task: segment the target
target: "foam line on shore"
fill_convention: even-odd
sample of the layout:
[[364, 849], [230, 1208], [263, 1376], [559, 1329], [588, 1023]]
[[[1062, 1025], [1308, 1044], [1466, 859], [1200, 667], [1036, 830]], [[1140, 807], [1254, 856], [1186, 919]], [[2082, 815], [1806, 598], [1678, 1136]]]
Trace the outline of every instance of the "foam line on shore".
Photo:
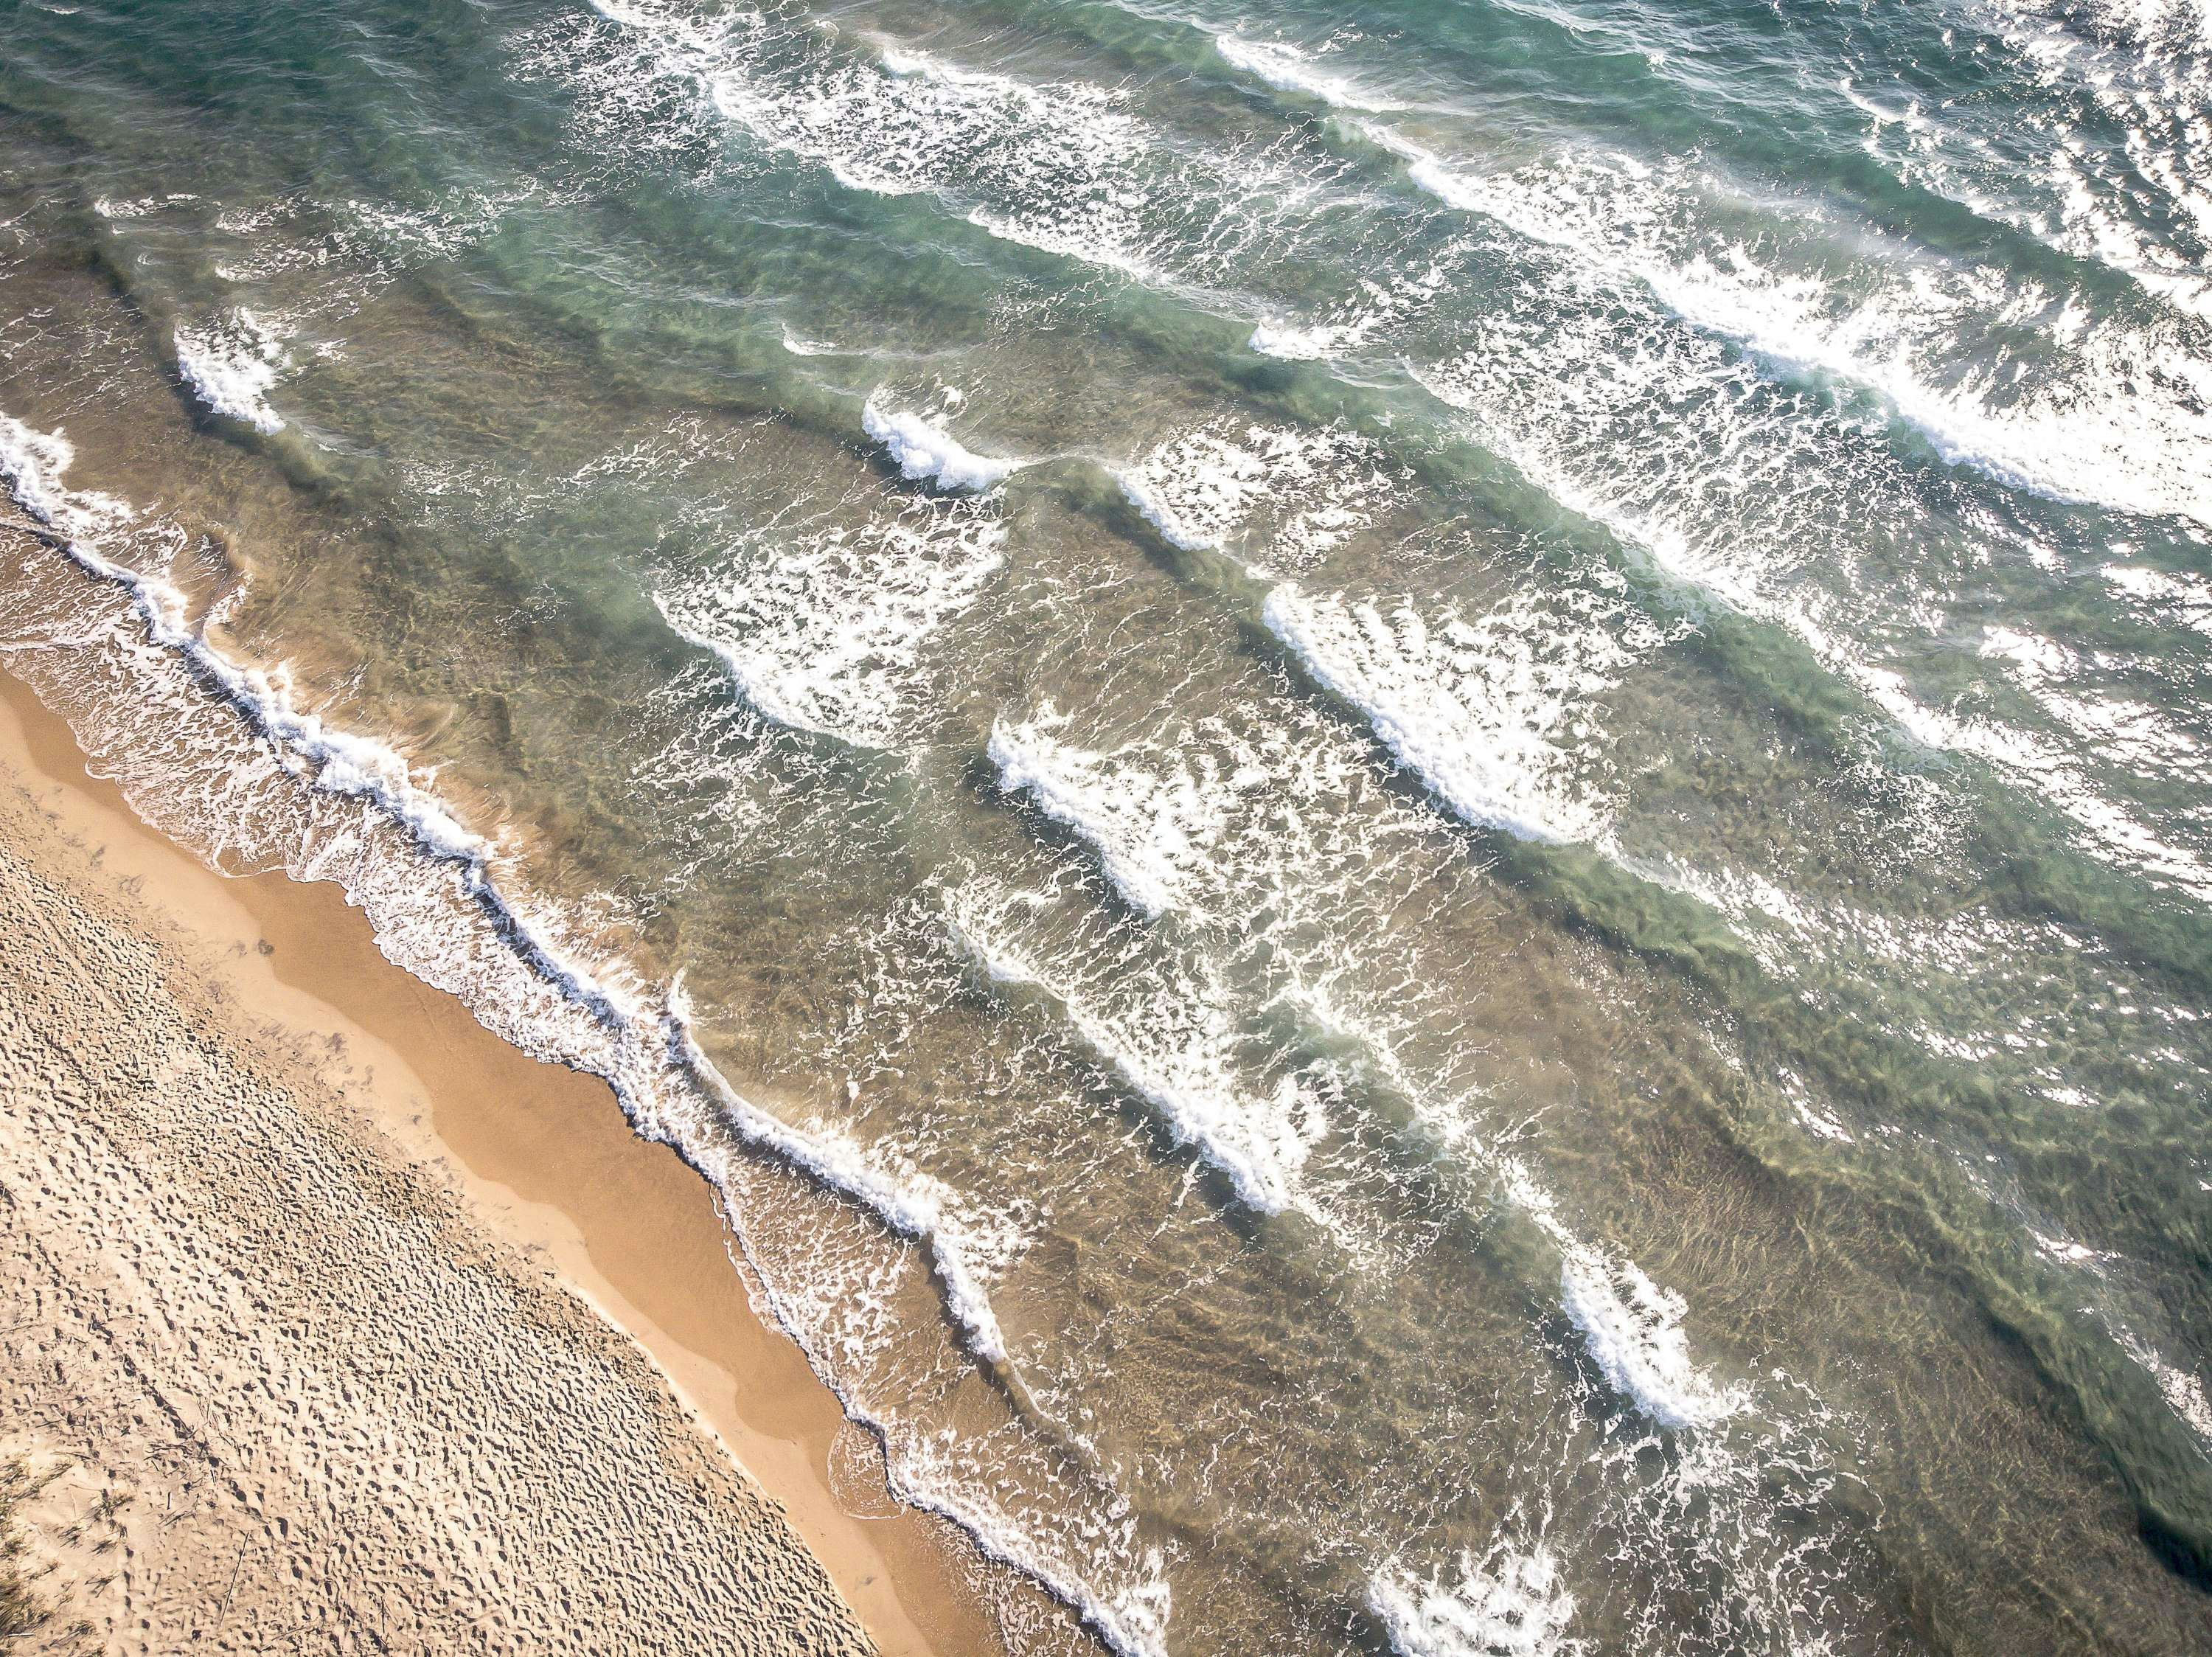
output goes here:
[[[105, 555], [101, 543], [132, 528], [137, 514], [126, 501], [62, 483], [75, 454], [67, 440], [0, 412], [0, 481], [75, 567], [123, 594], [149, 643], [233, 716], [307, 800], [354, 801], [396, 832], [407, 853], [454, 872], [451, 892], [402, 869], [385, 869], [356, 838], [327, 860], [311, 854], [289, 860], [295, 879], [333, 879], [369, 917], [380, 950], [399, 968], [457, 996], [490, 1032], [533, 1056], [567, 1064], [606, 1081], [638, 1133], [672, 1146], [726, 1194], [736, 1189], [720, 1127], [864, 1208], [890, 1231], [921, 1244], [932, 1261], [950, 1319], [969, 1350], [988, 1365], [1008, 1363], [1007, 1345], [989, 1301], [982, 1256], [994, 1251], [951, 1188], [929, 1177], [902, 1184], [848, 1140], [798, 1129], [744, 1100], [698, 1048], [679, 982], [660, 997], [581, 966], [558, 940], [559, 926], [501, 890], [497, 848], [461, 825], [386, 745], [341, 730], [295, 707], [281, 676], [234, 664], [190, 624], [183, 594]], [[918, 1479], [894, 1456], [888, 1461], [896, 1496], [959, 1525], [987, 1556], [1023, 1571], [1074, 1610], [1122, 1657], [1161, 1657], [1170, 1595], [1157, 1557], [1139, 1561], [1135, 1580], [1102, 1595], [1009, 1515], [964, 1492], [952, 1473], [943, 1483]], [[764, 1278], [770, 1315], [797, 1343], [850, 1416], [889, 1440], [894, 1435], [807, 1343], [804, 1325]]]
[[[82, 570], [128, 592], [154, 643], [182, 657], [256, 731], [276, 748], [314, 767], [310, 785], [325, 793], [366, 800], [404, 829], [422, 853], [459, 866], [470, 894], [483, 904], [535, 973], [637, 1052], [650, 1050], [639, 1033], [657, 1026], [675, 1034], [676, 1050], [727, 1104], [744, 1136], [867, 1207], [894, 1230], [931, 1245], [954, 1314], [977, 1356], [1004, 1362], [1006, 1349], [978, 1274], [958, 1244], [945, 1240], [954, 1195], [933, 1178], [910, 1190], [870, 1167], [857, 1146], [790, 1127], [744, 1100], [707, 1064], [690, 1033], [680, 984], [672, 986], [659, 1014], [576, 962], [531, 914], [502, 893], [495, 877], [495, 848], [460, 824], [434, 795], [413, 781], [405, 760], [383, 743], [343, 731], [295, 708], [283, 683], [269, 674], [234, 663], [185, 623], [184, 598], [173, 587], [112, 561], [97, 551], [96, 521], [123, 508], [112, 496], [80, 496], [58, 481], [74, 456], [68, 442], [0, 413], [0, 475], [27, 511], [55, 532], [65, 551]], [[613, 1085], [633, 1115], [661, 1116], [647, 1107], [658, 1064], [587, 1066]]]

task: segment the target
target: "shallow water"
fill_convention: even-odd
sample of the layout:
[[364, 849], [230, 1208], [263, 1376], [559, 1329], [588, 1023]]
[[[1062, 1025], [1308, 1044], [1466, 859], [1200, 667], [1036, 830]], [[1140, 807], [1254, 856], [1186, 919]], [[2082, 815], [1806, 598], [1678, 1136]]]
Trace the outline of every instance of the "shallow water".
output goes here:
[[47, 539], [10, 538], [0, 638], [156, 820], [223, 862], [343, 880], [402, 965], [459, 991], [502, 1034], [598, 1071], [721, 1186], [774, 1313], [884, 1446], [888, 1475], [1123, 1653], [2212, 1650], [2212, 21], [2185, 6], [1713, 7], [874, 3], [741, 9], [693, 0], [13, 4], [0, 6], [0, 472]]

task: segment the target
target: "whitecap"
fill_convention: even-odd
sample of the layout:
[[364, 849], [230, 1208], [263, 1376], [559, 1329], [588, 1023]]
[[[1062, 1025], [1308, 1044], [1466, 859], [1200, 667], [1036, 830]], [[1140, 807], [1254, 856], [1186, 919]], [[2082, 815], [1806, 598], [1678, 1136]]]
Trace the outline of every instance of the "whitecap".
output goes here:
[[1309, 52], [1285, 42], [1254, 40], [1234, 34], [1215, 36], [1214, 44], [1222, 58], [1233, 68], [1254, 76], [1276, 89], [1314, 97], [1337, 107], [1377, 113], [1396, 106], [1371, 96], [1345, 78], [1318, 68]]
[[1506, 1193], [1558, 1249], [1561, 1260], [1560, 1288], [1563, 1308], [1583, 1337], [1584, 1346], [1609, 1386], [1660, 1426], [1675, 1429], [1710, 1427], [1742, 1410], [1750, 1399], [1743, 1388], [1723, 1388], [1696, 1365], [1690, 1354], [1684, 1321], [1688, 1307], [1683, 1295], [1658, 1285], [1634, 1262], [1616, 1258], [1574, 1235], [1558, 1216], [1553, 1201], [1522, 1165], [1506, 1158], [1498, 1168]]
[[793, 521], [781, 518], [731, 551], [727, 564], [669, 581], [653, 595], [672, 628], [719, 658], [749, 704], [776, 723], [879, 750], [896, 748], [927, 692], [925, 650], [937, 633], [979, 600], [1004, 567], [1005, 524], [982, 500], [928, 496], [908, 499], [902, 511], [852, 523], [833, 515]]
[[2190, 1429], [2208, 1459], [2212, 1459], [2212, 1399], [2200, 1378], [2166, 1359], [2150, 1343], [2122, 1329], [2115, 1331], [2115, 1338], [2131, 1360], [2150, 1374], [2173, 1414]]
[[2212, 523], [2212, 487], [2198, 459], [2212, 442], [2212, 368], [2171, 335], [2109, 325], [2088, 329], [2074, 303], [2061, 306], [2044, 337], [2069, 371], [2063, 389], [2015, 392], [2001, 405], [1967, 386], [1948, 387], [1925, 358], [1929, 343], [1952, 340], [1971, 322], [2017, 323], [2048, 308], [2053, 296], [2036, 287], [2011, 288], [1984, 267], [1954, 273], [1930, 269], [1908, 248], [1872, 245], [1883, 259], [1875, 289], [1842, 307], [1838, 283], [1826, 274], [1767, 269], [1747, 246], [1708, 237], [1680, 246], [1683, 209], [1725, 185], [1680, 161], [1657, 170], [1625, 158], [1569, 156], [1521, 169], [1485, 172], [1455, 167], [1381, 123], [1362, 122], [1361, 132], [1407, 161], [1410, 181], [1445, 204], [1576, 256], [1589, 277], [1638, 284], [1674, 317], [1786, 371], [1871, 392], [1948, 464], [1973, 469], [2005, 485], [2054, 498]]
[[248, 310], [241, 309], [203, 328], [176, 327], [173, 340], [179, 373], [207, 409], [268, 435], [281, 429], [284, 423], [266, 400], [286, 362], [282, 338]]
[[977, 886], [948, 894], [945, 924], [951, 941], [997, 984], [1025, 987], [1056, 1003], [1067, 1024], [1130, 1090], [1148, 1103], [1175, 1137], [1227, 1177], [1241, 1202], [1259, 1213], [1273, 1215], [1300, 1203], [1300, 1173], [1328, 1129], [1325, 1103], [1295, 1075], [1283, 1075], [1270, 1090], [1251, 1087], [1238, 1076], [1232, 1056], [1237, 1039], [1219, 995], [1201, 984], [1189, 995], [1165, 984], [1130, 1005], [1113, 1007], [1074, 975], [1056, 973], [1025, 954], [1002, 914], [1020, 904], [1019, 896]]
[[1632, 1262], [1611, 1260], [1586, 1245], [1563, 1239], [1561, 1288], [1565, 1309], [1583, 1334], [1588, 1350], [1611, 1386], [1660, 1425], [1677, 1429], [1711, 1424], [1733, 1412], [1737, 1402], [1715, 1388], [1691, 1360], [1682, 1321], [1687, 1304], [1680, 1295], [1662, 1288]]
[[1397, 480], [1379, 447], [1340, 425], [1314, 429], [1222, 419], [1177, 433], [1158, 442], [1136, 463], [1115, 474], [1124, 498], [1172, 545], [1188, 551], [1217, 551], [1243, 543], [1248, 568], [1258, 577], [1310, 566], [1376, 520], [1395, 496]]
[[1589, 698], [1610, 686], [1635, 659], [1662, 641], [1657, 630], [1626, 616], [1617, 634], [1588, 624], [1562, 631], [1557, 618], [1510, 603], [1472, 622], [1453, 614], [1433, 624], [1408, 603], [1392, 607], [1306, 592], [1292, 582], [1271, 590], [1262, 606], [1262, 620], [1320, 684], [1358, 709], [1400, 764], [1419, 777], [1456, 817], [1529, 840], [1558, 842], [1595, 839], [1605, 825], [1601, 807], [1571, 785], [1582, 716]]
[[1201, 523], [1188, 517], [1139, 474], [1126, 471], [1115, 475], [1125, 500], [1171, 545], [1185, 551], [1200, 552], [1215, 550], [1217, 544]]
[[1048, 704], [1035, 718], [1016, 724], [994, 720], [988, 751], [1008, 792], [1024, 792], [1045, 815], [1069, 828], [1096, 851], [1106, 876], [1129, 905], [1148, 920], [1156, 920], [1176, 905], [1183, 884], [1206, 869], [1207, 847], [1220, 830], [1215, 806], [1199, 777], [1186, 770], [1162, 777], [1063, 742], [1054, 733], [1065, 722]]
[[1023, 462], [975, 454], [939, 428], [915, 412], [885, 411], [872, 396], [864, 405], [862, 419], [866, 434], [886, 448], [908, 480], [932, 482], [945, 490], [981, 494], [995, 488], [1022, 466]]

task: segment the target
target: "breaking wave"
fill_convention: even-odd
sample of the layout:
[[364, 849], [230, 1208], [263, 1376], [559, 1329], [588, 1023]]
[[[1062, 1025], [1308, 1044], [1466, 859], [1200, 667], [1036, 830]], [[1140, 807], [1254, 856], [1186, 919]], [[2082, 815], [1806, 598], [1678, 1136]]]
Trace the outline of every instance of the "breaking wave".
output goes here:
[[243, 309], [204, 328], [176, 327], [173, 339], [180, 374], [206, 409], [267, 435], [283, 429], [284, 422], [266, 400], [285, 363], [283, 340], [251, 312]]

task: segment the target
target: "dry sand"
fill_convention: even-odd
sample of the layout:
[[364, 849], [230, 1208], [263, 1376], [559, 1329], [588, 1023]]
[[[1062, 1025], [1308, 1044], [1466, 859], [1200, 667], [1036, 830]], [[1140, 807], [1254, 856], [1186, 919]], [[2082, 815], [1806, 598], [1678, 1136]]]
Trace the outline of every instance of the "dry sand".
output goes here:
[[1003, 1649], [960, 1539], [939, 1520], [895, 1508], [866, 1477], [872, 1452], [788, 1343], [751, 1313], [708, 1187], [671, 1153], [634, 1138], [604, 1085], [520, 1055], [376, 953], [365, 922], [329, 886], [219, 877], [143, 827], [107, 785], [87, 776], [65, 728], [8, 679], [0, 727], [0, 1456], [20, 1455], [40, 1489], [15, 1509], [25, 1563], [53, 1615], [12, 1649], [309, 1651], [985, 1653]]

